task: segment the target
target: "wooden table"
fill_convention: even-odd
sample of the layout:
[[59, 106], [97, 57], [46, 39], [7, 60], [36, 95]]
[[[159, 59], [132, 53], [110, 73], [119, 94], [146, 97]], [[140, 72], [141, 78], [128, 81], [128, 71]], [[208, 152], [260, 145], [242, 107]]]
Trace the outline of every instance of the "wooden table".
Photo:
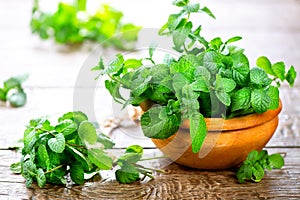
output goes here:
[[[32, 4], [31, 0], [0, 1], [0, 82], [12, 76], [26, 72], [30, 73], [30, 79], [25, 83], [26, 91], [28, 95], [28, 102], [25, 107], [16, 109], [0, 105], [0, 199], [281, 199], [300, 199], [300, 80], [298, 79], [293, 90], [285, 86], [280, 90], [284, 108], [280, 116], [280, 124], [274, 136], [265, 148], [271, 153], [286, 152], [285, 165], [282, 170], [269, 171], [261, 183], [253, 183], [239, 184], [236, 179], [234, 169], [214, 172], [190, 169], [176, 164], [169, 164], [165, 158], [149, 164], [158, 167], [164, 167], [165, 173], [156, 175], [154, 180], [128, 185], [120, 185], [115, 181], [105, 179], [101, 181], [89, 182], [82, 186], [61, 186], [47, 185], [44, 189], [40, 189], [35, 185], [30, 189], [26, 188], [22, 176], [12, 174], [9, 169], [10, 164], [19, 160], [20, 155], [10, 148], [19, 145], [18, 140], [22, 137], [25, 126], [30, 119], [45, 115], [54, 115], [79, 108], [75, 106], [74, 90], [82, 94], [95, 95], [92, 101], [95, 105], [93, 112], [95, 119], [100, 122], [108, 117], [114, 116], [111, 108], [112, 102], [102, 84], [98, 85], [96, 91], [93, 82], [86, 81], [92, 85], [77, 85], [81, 70], [96, 60], [89, 54], [96, 44], [86, 44], [78, 48], [59, 46], [50, 41], [40, 41], [36, 36], [32, 36], [29, 29], [30, 11]], [[205, 34], [211, 37], [218, 35], [227, 38], [234, 35], [242, 35], [245, 39], [237, 45], [247, 48], [246, 53], [252, 60], [253, 65], [257, 56], [265, 55], [276, 61], [283, 59], [289, 65], [294, 64], [298, 73], [300, 68], [300, 0], [263, 0], [241, 1], [225, 0], [221, 2], [214, 0], [206, 4], [217, 14], [217, 22], [204, 18], [203, 22], [207, 28]], [[159, 28], [162, 24], [161, 19], [166, 19], [172, 8], [169, 1], [128, 0], [128, 3], [115, 0], [111, 3], [116, 7], [123, 10], [127, 19], [148, 28]], [[142, 144], [146, 149], [147, 156], [160, 153], [148, 139], [137, 137], [138, 133], [133, 137], [124, 133], [124, 126], [109, 133], [116, 142], [116, 148], [113, 153], [119, 153], [130, 144]], [[99, 50], [107, 58], [111, 57], [116, 51], [111, 49]], [[156, 3], [165, 8], [164, 12], [158, 13]], [[43, 1], [46, 6], [56, 4]], [[90, 74], [90, 81], [94, 78], [95, 74]]]

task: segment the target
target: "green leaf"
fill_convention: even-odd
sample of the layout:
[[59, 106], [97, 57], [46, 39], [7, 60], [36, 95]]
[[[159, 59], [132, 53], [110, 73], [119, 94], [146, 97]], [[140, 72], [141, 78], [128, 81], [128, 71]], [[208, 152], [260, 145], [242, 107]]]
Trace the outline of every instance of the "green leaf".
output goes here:
[[115, 74], [119, 72], [123, 66], [124, 60], [123, 56], [121, 54], [117, 54], [115, 57], [108, 65], [104, 70], [100, 72], [101, 75], [108, 74]]
[[194, 82], [191, 84], [191, 88], [195, 91], [206, 92], [207, 94], [210, 90], [209, 88], [210, 86], [208, 82], [209, 81], [207, 81], [201, 77], [199, 78]]
[[18, 79], [17, 79], [13, 77], [11, 78], [10, 78], [3, 83], [4, 87], [3, 89], [7, 92], [8, 91], [14, 88], [21, 88], [21, 84]]
[[201, 77], [202, 78], [207, 79], [205, 80], [209, 80], [211, 79], [211, 75], [210, 73], [206, 68], [202, 66], [198, 66], [198, 68], [197, 66], [194, 72], [194, 76], [196, 80]]
[[179, 26], [175, 31], [173, 34], [173, 42], [175, 46], [174, 49], [180, 52], [182, 50], [182, 46], [186, 43], [185, 42], [192, 30], [192, 26], [193, 26], [191, 22], [186, 22], [185, 20], [181, 20], [183, 21], [177, 26]]
[[277, 87], [271, 86], [270, 86], [267, 91], [267, 95], [270, 97], [271, 101], [269, 107], [269, 109], [277, 109], [279, 105], [279, 89]]
[[91, 71], [102, 70], [105, 68], [104, 62], [102, 57], [100, 57], [98, 64], [98, 65], [92, 68]]
[[124, 64], [124, 69], [135, 69], [140, 67], [141, 65], [142, 67], [142, 61], [137, 59], [129, 59], [125, 61]]
[[73, 156], [74, 156], [76, 160], [80, 162], [85, 170], [88, 171], [90, 170], [90, 163], [86, 156], [82, 153], [76, 149], [70, 146], [66, 146], [66, 150], [67, 148]]
[[201, 9], [203, 12], [207, 14], [211, 17], [215, 19], [216, 19], [216, 18], [209, 8], [205, 7]]
[[228, 93], [234, 90], [236, 86], [236, 84], [233, 80], [226, 78], [221, 78], [220, 74], [219, 76], [218, 74], [216, 77], [216, 89], [219, 90], [224, 91], [222, 92]]
[[179, 7], [182, 7], [188, 4], [189, 2], [189, 0], [175, 0], [174, 2], [173, 0], [173, 5], [175, 5]]
[[18, 91], [7, 97], [7, 99], [9, 102], [11, 106], [16, 107], [21, 107], [25, 105], [26, 103], [26, 93], [25, 93], [22, 91]]
[[266, 73], [266, 72], [259, 68], [254, 68], [250, 70], [250, 79], [252, 83], [259, 85], [266, 86], [271, 84], [272, 80], [270, 79]]
[[97, 142], [101, 143], [102, 145], [103, 143], [104, 149], [111, 149], [115, 144], [109, 137], [101, 132], [98, 132]]
[[164, 119], [159, 117], [159, 116], [161, 112], [167, 112], [167, 108], [164, 106], [159, 106], [157, 107], [152, 107], [141, 116], [141, 124], [144, 135], [150, 138], [155, 138], [162, 139], [167, 138], [174, 134], [178, 129], [180, 124], [180, 116], [179, 116], [175, 114], [169, 115], [165, 115]]
[[21, 163], [19, 162], [15, 163], [14, 163], [10, 165], [10, 169], [13, 173], [18, 174], [22, 173], [21, 172]]
[[82, 121], [84, 122], [81, 122], [79, 127], [78, 130], [78, 134], [81, 140], [84, 141], [88, 142], [90, 144], [95, 144], [97, 140], [97, 134], [96, 130], [94, 126], [91, 122], [86, 121]]
[[211, 47], [216, 50], [220, 50], [221, 47], [223, 43], [220, 37], [218, 37], [213, 39], [210, 41], [210, 43]]
[[40, 144], [42, 145], [39, 145], [36, 156], [37, 162], [38, 165], [44, 169], [47, 169], [49, 167], [50, 163], [50, 161], [48, 153], [45, 145], [44, 144]]
[[203, 143], [207, 133], [206, 124], [203, 115], [198, 112], [196, 112], [189, 118], [190, 122], [190, 133], [192, 144], [192, 151], [195, 153], [199, 152]]
[[268, 157], [269, 164], [272, 168], [279, 169], [283, 167], [284, 165], [284, 158], [279, 154], [273, 154]]
[[79, 162], [75, 162], [75, 163], [70, 165], [70, 174], [72, 181], [73, 181], [77, 184], [82, 185], [84, 184], [84, 170], [82, 164]]
[[37, 173], [37, 169], [35, 164], [30, 160], [28, 160], [24, 162], [22, 170], [23, 175], [25, 178], [34, 177], [35, 177]]
[[258, 58], [256, 62], [256, 65], [260, 68], [262, 69], [267, 73], [271, 75], [275, 76], [275, 73], [273, 72], [271, 63], [267, 57], [263, 56], [262, 56]]
[[286, 80], [285, 79], [285, 66], [284, 62], [278, 62], [272, 65], [272, 69], [276, 77], [277, 77], [282, 81]]
[[249, 88], [242, 88], [242, 89], [235, 91], [233, 95], [232, 94], [231, 103], [231, 112], [233, 112], [239, 110], [246, 109], [250, 108], [251, 104], [251, 92]]
[[260, 182], [264, 176], [265, 172], [264, 174], [264, 169], [262, 167], [259, 163], [254, 163], [256, 164], [252, 167], [253, 175], [253, 181], [258, 182]]
[[194, 11], [194, 13], [199, 11], [200, 7], [201, 6], [197, 3], [198, 4], [189, 4], [183, 7], [183, 11], [184, 10], [189, 13], [193, 13]]
[[249, 63], [248, 59], [244, 54], [240, 53], [236, 53], [232, 55], [231, 56], [233, 62], [232, 71], [233, 69], [232, 74], [233, 80], [239, 85], [247, 85], [248, 77], [250, 71], [249, 68]]
[[217, 90], [215, 93], [217, 97], [224, 105], [229, 106], [230, 106], [231, 102], [231, 99], [229, 94], [222, 90]]
[[36, 180], [37, 178], [37, 183], [40, 188], [43, 188], [46, 184], [46, 179], [43, 169], [39, 168], [37, 171]]
[[64, 120], [60, 122], [59, 123], [59, 124], [55, 126], [55, 130], [59, 133], [63, 133], [64, 137], [65, 136], [69, 135], [73, 133], [77, 130], [76, 124], [72, 121], [73, 120], [67, 119], [65, 120]]
[[65, 139], [63, 134], [61, 133], [59, 133], [55, 135], [55, 137], [48, 140], [48, 144], [51, 150], [56, 153], [62, 153], [64, 151], [65, 147]]
[[88, 118], [85, 113], [84, 113], [80, 111], [76, 111], [72, 112], [69, 112], [65, 114], [57, 120], [60, 122], [67, 119], [70, 119], [75, 122], [77, 126], [79, 126], [81, 122], [88, 120]]
[[138, 162], [141, 158], [143, 154], [143, 148], [141, 146], [137, 145], [133, 145], [128, 147], [127, 147], [124, 155], [120, 157], [119, 156], [118, 162], [122, 162], [121, 163], [125, 161], [129, 163], [134, 163]]
[[103, 150], [99, 149], [89, 149], [88, 152], [88, 157], [92, 163], [96, 165], [99, 168], [103, 170], [107, 170], [111, 169], [112, 165], [113, 162], [111, 157], [106, 154]]
[[123, 100], [125, 99], [121, 96], [120, 91], [120, 83], [118, 82], [113, 81], [105, 80], [105, 86], [106, 88], [110, 93], [113, 98], [116, 102], [121, 103], [119, 100]]
[[32, 128], [28, 128], [24, 133], [23, 142], [24, 140], [24, 147], [23, 149], [25, 153], [30, 153], [33, 147], [38, 139], [37, 132]]
[[265, 91], [261, 89], [254, 89], [251, 93], [251, 104], [255, 112], [259, 113], [263, 113], [267, 111], [269, 108], [271, 102], [271, 98], [267, 95], [266, 91]]
[[295, 70], [294, 66], [291, 66], [291, 67], [288, 71], [286, 75], [286, 79], [290, 86], [293, 87], [297, 74], [297, 72]]
[[25, 183], [27, 188], [31, 188], [29, 187], [31, 186], [33, 182], [33, 178], [32, 177], [28, 177], [27, 179], [26, 177], [26, 183]]
[[219, 53], [212, 51], [208, 51], [210, 52], [205, 52], [201, 53], [198, 57], [201, 64], [201, 66], [205, 67], [209, 72], [213, 74], [217, 73], [218, 69], [222, 65], [222, 61], [221, 57], [222, 57]]
[[0, 101], [6, 101], [6, 94], [7, 94], [1, 87], [0, 89]]
[[139, 180], [139, 172], [136, 168], [131, 165], [125, 165], [125, 166], [120, 169], [119, 169], [115, 172], [116, 178], [116, 180], [120, 183], [125, 184], [129, 184], [134, 182], [138, 180]]
[[227, 40], [225, 43], [226, 44], [232, 43], [238, 41], [242, 39], [242, 37], [238, 36], [234, 36], [236, 37], [233, 37]]

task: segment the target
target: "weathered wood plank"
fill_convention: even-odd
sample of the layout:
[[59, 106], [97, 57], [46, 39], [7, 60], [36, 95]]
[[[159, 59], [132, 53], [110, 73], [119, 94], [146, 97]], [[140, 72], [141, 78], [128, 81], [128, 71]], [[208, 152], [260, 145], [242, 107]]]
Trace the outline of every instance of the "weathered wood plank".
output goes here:
[[[111, 180], [92, 182], [87, 183], [83, 186], [72, 186], [68, 187], [47, 185], [45, 189], [40, 189], [35, 185], [30, 189], [26, 189], [21, 176], [12, 174], [8, 168], [8, 163], [17, 161], [18, 154], [11, 151], [0, 151], [0, 158], [6, 162], [0, 168], [0, 197], [5, 199], [6, 197], [38, 199], [76, 199], [80, 198], [89, 199], [181, 199], [198, 199], [200, 198], [213, 199], [217, 198], [222, 199], [300, 199], [300, 148], [268, 148], [269, 153], [286, 152], [287, 155], [285, 159], [286, 163], [283, 169], [268, 172], [261, 183], [253, 183], [239, 184], [236, 179], [234, 170], [212, 171], [206, 171], [196, 170], [175, 164], [171, 164], [164, 167], [166, 171], [165, 173], [156, 175], [155, 179], [147, 182], [137, 183], [129, 185], [123, 185]], [[160, 165], [164, 165], [165, 160], [160, 160]], [[149, 153], [154, 150], [145, 150]], [[115, 150], [116, 154], [121, 150]]]

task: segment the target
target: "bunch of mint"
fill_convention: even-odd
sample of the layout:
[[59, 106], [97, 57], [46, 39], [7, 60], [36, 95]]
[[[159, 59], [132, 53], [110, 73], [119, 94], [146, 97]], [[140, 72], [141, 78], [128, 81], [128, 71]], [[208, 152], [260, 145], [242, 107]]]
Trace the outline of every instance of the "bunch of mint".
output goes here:
[[140, 27], [130, 23], [122, 23], [123, 13], [107, 5], [103, 5], [93, 14], [88, 13], [86, 9], [87, 0], [78, 0], [73, 4], [59, 2], [57, 9], [54, 13], [47, 13], [40, 10], [38, 0], [36, 0], [32, 12], [31, 27], [32, 33], [38, 34], [42, 40], [43, 39], [53, 38], [57, 43], [70, 44], [81, 43], [88, 40], [98, 42], [105, 46], [113, 46], [122, 49], [128, 49], [132, 48], [132, 43], [136, 41]]
[[76, 184], [84, 184], [85, 180], [91, 178], [95, 175], [99, 174], [100, 170], [115, 170], [116, 178], [120, 183], [131, 183], [140, 179], [140, 174], [145, 176], [152, 177], [152, 169], [145, 168], [136, 163], [142, 159], [143, 152], [143, 148], [137, 145], [134, 145], [127, 148], [124, 154], [114, 161], [112, 156], [106, 151], [114, 146], [114, 142], [108, 137], [102, 133], [96, 130], [94, 124], [90, 122], [84, 113], [78, 111], [76, 112], [69, 112], [58, 118], [58, 122], [55, 126], [51, 124], [47, 117], [31, 120], [24, 133], [22, 153], [22, 157], [20, 162], [11, 165], [11, 170], [15, 173], [21, 173], [26, 180], [26, 186], [30, 187], [32, 183], [36, 181], [39, 187], [44, 187], [46, 183], [59, 184], [66, 184], [69, 179]]
[[[205, 13], [214, 18], [212, 12], [206, 7], [202, 7], [198, 4], [192, 4], [187, 0], [176, 0], [173, 4], [181, 9], [179, 13], [170, 15], [167, 22], [158, 33], [172, 37], [175, 50], [181, 54], [177, 59], [168, 54], [162, 63], [156, 63], [152, 56], [156, 48], [149, 47], [149, 57], [141, 59], [132, 58], [127, 60], [120, 54], [106, 65], [101, 58], [99, 64], [92, 70], [100, 70], [100, 76], [108, 76], [105, 85], [114, 99], [125, 106], [129, 104], [137, 106], [144, 102], [150, 102], [154, 106], [148, 109], [141, 117], [141, 125], [145, 136], [152, 138], [165, 139], [176, 133], [183, 120], [190, 119], [190, 134], [192, 142], [192, 149], [195, 154], [199, 151], [206, 136], [207, 130], [204, 118], [230, 118], [255, 113], [263, 113], [270, 109], [276, 109], [279, 104], [279, 92], [278, 88], [282, 82], [287, 81], [292, 87], [296, 77], [296, 71], [292, 65], [288, 70], [283, 62], [272, 63], [265, 57], [258, 58], [256, 67], [251, 68], [248, 59], [241, 48], [231, 45], [234, 42], [238, 41], [242, 38], [238, 36], [230, 38], [224, 42], [219, 36], [209, 40], [205, 39], [201, 34], [202, 26], [194, 27], [190, 18], [191, 14]], [[120, 93], [121, 87], [130, 91], [130, 97], [126, 99]]]
[[275, 169], [279, 169], [283, 167], [284, 165], [284, 159], [281, 154], [276, 154], [268, 155], [268, 153], [265, 149], [259, 152], [255, 150], [249, 153], [247, 158], [243, 163], [238, 170], [236, 175], [238, 179], [239, 183], [244, 183], [246, 179], [247, 180], [251, 180], [255, 182], [260, 182], [264, 176], [265, 174], [265, 169], [271, 170], [275, 168]]

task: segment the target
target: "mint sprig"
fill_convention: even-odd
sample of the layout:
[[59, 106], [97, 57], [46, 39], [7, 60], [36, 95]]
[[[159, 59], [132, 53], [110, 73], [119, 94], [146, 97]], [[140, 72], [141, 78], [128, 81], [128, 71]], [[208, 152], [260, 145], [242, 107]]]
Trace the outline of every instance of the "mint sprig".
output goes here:
[[30, 187], [33, 182], [37, 182], [38, 186], [42, 188], [46, 183], [59, 184], [66, 184], [69, 178], [75, 184], [82, 184], [86, 181], [85, 177], [91, 178], [96, 175], [102, 170], [116, 170], [116, 179], [121, 183], [131, 183], [140, 179], [140, 175], [147, 176], [152, 178], [152, 173], [156, 169], [148, 169], [136, 163], [142, 160], [143, 152], [143, 148], [137, 145], [134, 145], [127, 148], [123, 156], [121, 156], [115, 161], [107, 151], [114, 146], [114, 142], [107, 136], [96, 130], [95, 126], [88, 119], [84, 113], [79, 111], [75, 112], [69, 112], [58, 118], [58, 123], [55, 125], [51, 124], [47, 117], [31, 120], [24, 133], [21, 162], [13, 163], [10, 168], [15, 173], [21, 173], [26, 180], [26, 186]]
[[245, 181], [249, 181], [260, 182], [263, 178], [265, 174], [265, 170], [280, 169], [284, 166], [284, 159], [282, 155], [280, 154], [276, 154], [268, 155], [268, 153], [265, 149], [259, 152], [255, 150], [253, 150], [248, 154], [247, 158], [240, 167], [237, 172], [236, 175], [238, 179], [239, 183], [244, 183]]
[[27, 100], [27, 96], [22, 86], [23, 82], [27, 80], [28, 78], [28, 74], [25, 74], [23, 75], [12, 77], [3, 82], [3, 88], [0, 88], [0, 101], [7, 102], [8, 102], [10, 106], [15, 107], [21, 107], [25, 105]]
[[71, 4], [60, 2], [57, 7], [57, 10], [53, 13], [49, 13], [45, 12], [40, 9], [38, 0], [34, 0], [34, 5], [32, 11], [32, 16], [30, 25], [31, 27], [32, 33], [39, 35], [40, 38], [44, 40], [52, 38], [59, 44], [72, 44], [81, 43], [85, 41], [95, 41], [102, 44], [104, 47], [111, 46], [122, 49], [129, 49], [133, 47], [133, 42], [137, 41], [137, 36], [140, 29], [141, 28], [131, 23], [122, 23], [123, 13], [108, 5], [103, 5], [94, 13], [89, 13], [86, 8], [87, 0], [77, 0], [76, 3]]

